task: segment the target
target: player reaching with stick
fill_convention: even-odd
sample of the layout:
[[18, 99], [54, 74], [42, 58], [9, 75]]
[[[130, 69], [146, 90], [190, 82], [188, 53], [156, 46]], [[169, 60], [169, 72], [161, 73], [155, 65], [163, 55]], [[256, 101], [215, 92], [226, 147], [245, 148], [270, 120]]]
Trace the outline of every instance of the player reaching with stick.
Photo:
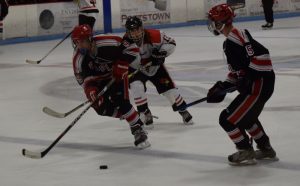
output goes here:
[[[257, 159], [272, 159], [276, 160], [276, 153], [272, 147], [269, 138], [263, 128], [258, 118], [263, 109], [265, 104], [273, 94], [274, 89], [275, 77], [268, 49], [256, 41], [251, 35], [248, 30], [241, 30], [234, 27], [232, 23], [235, 15], [232, 9], [226, 3], [212, 7], [208, 13], [208, 29], [216, 35], [223, 34], [226, 38], [223, 47], [227, 60], [229, 71], [226, 81], [218, 81], [209, 91], [207, 97], [207, 102], [212, 103], [217, 103], [223, 101], [226, 94], [218, 94], [230, 87], [236, 86], [239, 93], [227, 108], [221, 112], [219, 120], [220, 125], [226, 132], [235, 145], [238, 151], [233, 154], [228, 156], [229, 163], [232, 165], [248, 165], [255, 164]], [[256, 142], [258, 150], [254, 151], [252, 143], [249, 139], [249, 135]]]

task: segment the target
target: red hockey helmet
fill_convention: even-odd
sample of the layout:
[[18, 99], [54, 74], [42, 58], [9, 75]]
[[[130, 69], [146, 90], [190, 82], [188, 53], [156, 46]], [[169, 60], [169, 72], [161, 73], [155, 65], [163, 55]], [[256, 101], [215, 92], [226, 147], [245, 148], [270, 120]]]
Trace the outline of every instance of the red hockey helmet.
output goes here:
[[86, 24], [81, 25], [77, 26], [73, 29], [71, 37], [74, 43], [77, 43], [79, 41], [88, 40], [86, 39], [91, 40], [93, 34], [92, 30], [90, 26]]
[[233, 19], [235, 16], [234, 12], [230, 6], [226, 4], [220, 4], [211, 8], [208, 13], [208, 29], [216, 35], [217, 35], [222, 31], [225, 26], [225, 25], [229, 25], [232, 24], [233, 20]]

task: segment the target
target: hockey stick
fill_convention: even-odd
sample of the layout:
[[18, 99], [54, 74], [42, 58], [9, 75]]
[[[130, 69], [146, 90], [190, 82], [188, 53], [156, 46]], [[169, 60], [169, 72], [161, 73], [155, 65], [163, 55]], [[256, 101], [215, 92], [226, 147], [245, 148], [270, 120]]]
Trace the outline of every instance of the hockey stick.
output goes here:
[[[55, 140], [50, 146], [41, 152], [38, 152], [30, 151], [26, 149], [22, 149], [22, 152], [23, 156], [30, 158], [36, 159], [40, 159], [44, 157], [59, 141], [79, 120], [90, 108], [98, 99], [96, 99], [96, 100], [92, 102], [76, 117], [71, 123]], [[97, 96], [97, 98], [98, 98], [104, 94], [110, 86], [114, 83], [115, 79], [112, 79], [102, 90]]]
[[66, 117], [80, 108], [84, 106], [89, 103], [89, 100], [87, 100], [83, 103], [82, 103], [76, 107], [69, 111], [65, 113], [60, 113], [48, 107], [43, 107], [42, 111], [47, 114], [54, 117], [59, 118], [64, 118]]
[[143, 69], [141, 68], [145, 68], [148, 67], [152, 65], [152, 62], [148, 62], [150, 63], [145, 64], [147, 65], [141, 66], [138, 68], [133, 72], [128, 75], [128, 78], [131, 78], [135, 75]]
[[44, 57], [39, 60], [35, 61], [34, 60], [30, 60], [26, 59], [26, 63], [33, 64], [38, 64], [42, 62], [40, 61], [42, 61], [54, 50], [63, 42], [72, 34], [72, 30], [70, 33], [66, 35], [63, 39], [52, 48]]
[[[46, 114], [57, 118], [64, 118], [66, 117], [80, 108], [84, 106], [89, 103], [89, 100], [88, 100], [83, 103], [82, 103], [76, 107], [71, 110], [67, 112], [63, 113], [58, 112], [46, 106], [47, 107], [43, 107], [42, 111]], [[140, 71], [140, 68], [136, 70], [132, 73], [128, 75], [128, 78], [130, 78], [136, 74]], [[158, 119], [158, 117], [156, 117], [154, 118]]]
[[[80, 108], [84, 106], [89, 103], [89, 100], [88, 100], [83, 103], [82, 103], [76, 107], [71, 110], [67, 112], [63, 113], [58, 112], [46, 106], [45, 108], [44, 106], [42, 110], [44, 113], [57, 118], [64, 118], [66, 117]], [[135, 70], [133, 73], [132, 73], [128, 75], [128, 79], [129, 78], [133, 76], [137, 73], [138, 73], [140, 69]]]
[[[195, 101], [191, 102], [187, 104], [186, 103], [186, 108], [187, 108], [200, 103], [206, 101], [208, 97], [204, 97], [204, 98], [199, 99]], [[226, 89], [218, 94], [221, 95], [231, 92], [232, 92], [237, 89], [235, 88], [237, 87], [232, 87], [227, 89]]]

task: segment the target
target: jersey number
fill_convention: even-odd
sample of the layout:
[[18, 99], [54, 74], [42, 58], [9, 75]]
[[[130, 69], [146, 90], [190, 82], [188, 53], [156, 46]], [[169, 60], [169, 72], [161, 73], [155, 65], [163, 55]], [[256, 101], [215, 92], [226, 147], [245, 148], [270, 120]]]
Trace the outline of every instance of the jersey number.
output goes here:
[[251, 44], [245, 46], [248, 56], [253, 56], [254, 54], [254, 50], [252, 48]]

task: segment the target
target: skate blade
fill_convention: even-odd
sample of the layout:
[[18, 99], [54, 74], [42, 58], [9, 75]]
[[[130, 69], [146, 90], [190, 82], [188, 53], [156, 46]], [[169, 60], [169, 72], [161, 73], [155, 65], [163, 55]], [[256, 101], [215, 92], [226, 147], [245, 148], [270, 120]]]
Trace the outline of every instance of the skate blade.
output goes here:
[[140, 149], [141, 150], [147, 148], [151, 146], [151, 145], [147, 140], [137, 145], [136, 148]]
[[250, 159], [252, 160], [246, 160], [239, 162], [229, 162], [229, 165], [234, 166], [243, 166], [256, 165], [257, 163], [258, 162], [254, 159]]
[[279, 158], [276, 156], [272, 158], [268, 157], [260, 159], [255, 159], [259, 161], [272, 162], [279, 161]]
[[262, 30], [271, 30], [273, 28], [262, 28]]
[[145, 124], [144, 127], [146, 130], [150, 130], [154, 129], [154, 125], [152, 124], [147, 124], [149, 125]]
[[187, 122], [184, 121], [184, 124], [187, 125], [193, 125], [194, 124], [193, 120], [191, 120]]

